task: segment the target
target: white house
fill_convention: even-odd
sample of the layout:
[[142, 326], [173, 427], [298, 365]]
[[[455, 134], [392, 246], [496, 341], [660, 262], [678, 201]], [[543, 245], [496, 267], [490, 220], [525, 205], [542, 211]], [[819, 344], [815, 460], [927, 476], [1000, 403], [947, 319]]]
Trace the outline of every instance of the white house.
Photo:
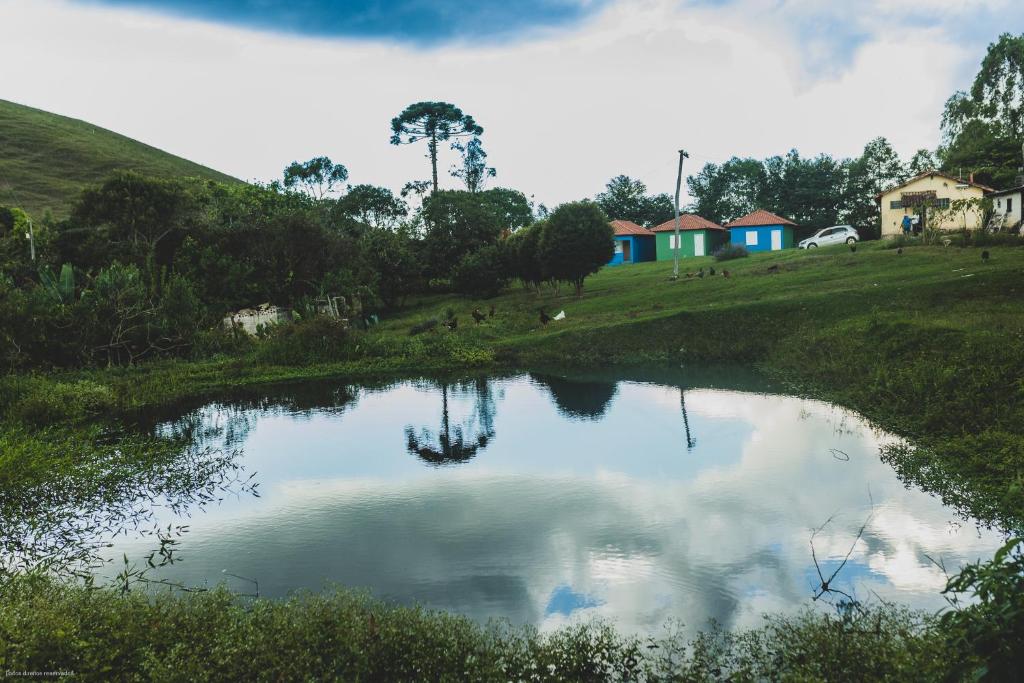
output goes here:
[[1022, 219], [1022, 199], [1024, 199], [1024, 184], [1013, 188], [987, 193], [986, 195], [992, 202], [992, 220], [991, 225], [1005, 231], [1019, 232]]

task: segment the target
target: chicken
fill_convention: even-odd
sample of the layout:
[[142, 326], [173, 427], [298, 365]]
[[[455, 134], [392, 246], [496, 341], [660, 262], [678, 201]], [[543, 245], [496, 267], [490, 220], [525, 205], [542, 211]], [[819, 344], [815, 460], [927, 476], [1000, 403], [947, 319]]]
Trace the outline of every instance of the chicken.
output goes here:
[[475, 308], [471, 314], [473, 318], [477, 324], [481, 324], [485, 320], [487, 319], [487, 316], [482, 313], [479, 308]]
[[542, 307], [539, 312], [539, 317], [541, 324], [546, 326], [551, 320], [551, 318]]

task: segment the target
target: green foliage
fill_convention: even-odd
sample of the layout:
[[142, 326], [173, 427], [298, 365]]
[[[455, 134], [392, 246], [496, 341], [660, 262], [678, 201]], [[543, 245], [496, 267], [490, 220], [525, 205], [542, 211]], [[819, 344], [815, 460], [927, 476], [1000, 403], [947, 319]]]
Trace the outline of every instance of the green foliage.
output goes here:
[[998, 187], [1012, 186], [1020, 162], [1021, 140], [1024, 140], [1024, 34], [1017, 36], [1004, 32], [995, 43], [990, 44], [969, 92], [957, 91], [946, 103], [942, 119], [942, 128], [945, 144], [941, 152], [944, 170], [951, 171], [961, 168], [970, 169], [977, 181]]
[[337, 187], [348, 179], [348, 170], [343, 164], [334, 164], [329, 157], [320, 156], [303, 163], [294, 161], [283, 170], [283, 184], [285, 188], [292, 189], [299, 188], [318, 200], [322, 200], [335, 191]]
[[464, 256], [453, 272], [452, 283], [457, 292], [473, 297], [494, 298], [507, 284], [509, 267], [505, 249], [499, 244], [487, 245]]
[[725, 261], [748, 257], [749, 253], [745, 246], [737, 244], [726, 243], [714, 252], [713, 256], [716, 261]]
[[269, 364], [294, 365], [313, 364], [318, 362], [343, 360], [350, 355], [351, 336], [346, 322], [339, 319], [323, 316], [315, 316], [288, 324], [273, 326], [264, 340], [257, 344], [254, 358], [259, 362]]
[[394, 230], [408, 214], [408, 205], [400, 198], [395, 196], [389, 189], [365, 184], [361, 184], [352, 187], [336, 202], [334, 210], [337, 215], [357, 221], [375, 230]]
[[551, 213], [541, 234], [538, 251], [544, 272], [556, 280], [573, 283], [577, 297], [582, 296], [583, 284], [585, 278], [601, 269], [614, 255], [613, 232], [607, 217], [597, 204], [586, 201], [563, 204]]
[[336, 589], [320, 594], [301, 593], [284, 600], [242, 600], [220, 588], [190, 595], [130, 593], [124, 596], [109, 590], [89, 591], [31, 575], [0, 586], [0, 660], [13, 670], [73, 670], [88, 680], [278, 680], [282, 678], [304, 680], [575, 681], [824, 680], [933, 681], [943, 675], [945, 653], [925, 618], [894, 609], [836, 616], [811, 612], [770, 620], [758, 629], [740, 632], [706, 631], [689, 641], [677, 627], [655, 637], [627, 636], [600, 621], [566, 627], [549, 633], [497, 622], [482, 626], [464, 617], [412, 607], [387, 606], [362, 594]]
[[540, 241], [547, 224], [545, 220], [517, 230], [508, 238], [506, 251], [511, 275], [517, 278], [525, 285], [537, 288], [548, 279], [540, 253]]
[[42, 267], [39, 272], [39, 276], [42, 289], [59, 305], [71, 304], [74, 300], [76, 291], [73, 266], [66, 262], [61, 268], [59, 277], [54, 275], [51, 269], [47, 266]]
[[437, 191], [424, 201], [422, 213], [427, 229], [423, 239], [423, 249], [428, 273], [435, 277], [447, 277], [466, 255], [486, 246], [495, 244], [506, 226], [498, 213], [488, 199], [487, 193], [474, 193], [462, 191]]
[[645, 227], [654, 227], [674, 217], [674, 202], [667, 194], [647, 195], [647, 188], [644, 183], [624, 175], [620, 175], [611, 179], [606, 185], [605, 191], [597, 195], [594, 200], [609, 217], [614, 220], [621, 219], [628, 220]]
[[401, 304], [411, 293], [421, 288], [422, 265], [416, 257], [412, 242], [404, 235], [388, 231], [376, 230], [367, 233], [362, 239], [361, 249], [367, 264], [377, 275], [375, 287], [385, 307], [395, 307]]
[[[942, 632], [957, 659], [948, 680], [962, 680], [1009, 681], [1019, 676], [1024, 657], [1024, 538], [1011, 538], [995, 555], [991, 561], [969, 564], [957, 575], [950, 579], [945, 590], [955, 608], [943, 614], [941, 621]], [[960, 595], [973, 598], [975, 602], [960, 606]]]

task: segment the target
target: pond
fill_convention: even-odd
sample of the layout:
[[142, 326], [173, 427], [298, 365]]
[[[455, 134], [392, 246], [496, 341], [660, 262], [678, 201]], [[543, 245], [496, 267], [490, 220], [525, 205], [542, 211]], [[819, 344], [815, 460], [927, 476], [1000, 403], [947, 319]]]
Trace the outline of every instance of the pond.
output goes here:
[[[226, 582], [239, 592], [275, 596], [337, 584], [367, 589], [381, 599], [460, 612], [482, 621], [496, 616], [548, 628], [595, 615], [611, 618], [625, 631], [652, 632], [672, 618], [697, 627], [712, 619], [731, 627], [755, 626], [763, 613], [792, 610], [811, 603], [822, 583], [847, 559], [819, 604], [849, 597], [864, 601], [894, 600], [916, 608], [940, 608], [946, 570], [992, 555], [1002, 537], [978, 527], [924, 492], [906, 487], [880, 457], [880, 448], [897, 439], [873, 429], [854, 413], [825, 403], [784, 395], [752, 374], [661, 370], [621, 375], [526, 374], [456, 380], [414, 380], [374, 385], [322, 382], [257, 390], [160, 419], [154, 430], [237, 455], [243, 467], [258, 483], [258, 497], [243, 491], [197, 511], [157, 512], [158, 524], [189, 524], [173, 565], [159, 570], [159, 576], [194, 586]], [[152, 537], [117, 537], [109, 556], [140, 561], [152, 550]]]

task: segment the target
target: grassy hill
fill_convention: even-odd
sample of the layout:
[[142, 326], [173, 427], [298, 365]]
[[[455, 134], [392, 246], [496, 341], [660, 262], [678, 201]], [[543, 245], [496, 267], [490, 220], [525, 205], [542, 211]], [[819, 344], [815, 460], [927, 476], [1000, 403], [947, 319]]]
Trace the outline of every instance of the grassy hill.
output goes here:
[[227, 182], [240, 182], [234, 178], [89, 123], [6, 101], [0, 99], [0, 205], [19, 205], [33, 215], [40, 216], [48, 209], [58, 218], [68, 214], [71, 202], [84, 187], [98, 183], [111, 172], [118, 170], [134, 170], [146, 174], [167, 177], [201, 177]]

